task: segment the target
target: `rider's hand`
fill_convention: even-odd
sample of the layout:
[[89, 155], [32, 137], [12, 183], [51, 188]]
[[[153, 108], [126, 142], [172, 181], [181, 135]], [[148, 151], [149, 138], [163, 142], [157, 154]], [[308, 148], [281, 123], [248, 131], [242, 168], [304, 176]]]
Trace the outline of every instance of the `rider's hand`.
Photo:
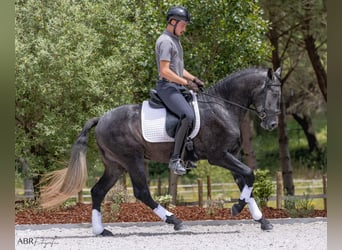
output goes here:
[[193, 92], [198, 92], [199, 89], [197, 84], [195, 82], [188, 80], [187, 83], [187, 85], [186, 85], [189, 89], [195, 91]]
[[198, 87], [204, 87], [204, 82], [199, 79], [196, 77], [195, 77], [193, 81], [196, 85], [197, 84]]

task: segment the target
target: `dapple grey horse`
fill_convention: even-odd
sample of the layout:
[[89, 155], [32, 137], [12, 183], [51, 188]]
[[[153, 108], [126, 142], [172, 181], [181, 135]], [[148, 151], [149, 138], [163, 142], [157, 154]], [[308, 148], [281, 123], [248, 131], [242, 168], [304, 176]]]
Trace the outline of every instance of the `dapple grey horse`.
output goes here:
[[[92, 204], [92, 225], [94, 234], [108, 236], [113, 234], [103, 227], [101, 216], [101, 204], [106, 194], [126, 170], [131, 178], [135, 197], [152, 209], [157, 216], [166, 223], [173, 224], [176, 231], [184, 228], [183, 222], [162, 206], [154, 201], [150, 193], [144, 168], [144, 160], [147, 159], [165, 163], [169, 161], [170, 156], [173, 146], [172, 142], [155, 143], [147, 142], [143, 137], [141, 127], [141, 105], [121, 105], [107, 112], [103, 116], [90, 119], [85, 125], [72, 147], [70, 161], [68, 168], [49, 173], [44, 179], [47, 184], [43, 190], [41, 198], [43, 207], [51, 207], [59, 204], [82, 189], [87, 177], [86, 152], [89, 130], [94, 127], [96, 140], [105, 168], [103, 175], [91, 190]], [[253, 197], [252, 191], [255, 178], [252, 169], [240, 161], [241, 139], [240, 124], [248, 110], [254, 111], [261, 120], [261, 127], [267, 130], [275, 129], [278, 125], [278, 116], [280, 112], [281, 85], [280, 78], [281, 69], [273, 70], [266, 68], [249, 68], [234, 73], [197, 95], [201, 126], [197, 136], [193, 140], [193, 154], [185, 154], [185, 160], [197, 161], [206, 158], [210, 164], [220, 166], [231, 171], [241, 192], [239, 202], [232, 207], [232, 214], [237, 215], [247, 205], [254, 220], [260, 222], [262, 230], [272, 230], [272, 224], [264, 218]]]

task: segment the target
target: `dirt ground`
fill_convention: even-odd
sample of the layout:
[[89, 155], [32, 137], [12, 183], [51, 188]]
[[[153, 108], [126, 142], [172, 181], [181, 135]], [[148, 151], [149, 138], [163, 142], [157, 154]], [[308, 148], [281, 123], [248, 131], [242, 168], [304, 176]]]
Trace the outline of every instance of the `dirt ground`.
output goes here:
[[[51, 210], [44, 210], [35, 206], [29, 206], [24, 202], [16, 202], [15, 209], [15, 224], [59, 224], [82, 223], [91, 223], [91, 204], [78, 204], [67, 207], [61, 207]], [[123, 203], [120, 206], [112, 203], [103, 204], [102, 214], [104, 223], [123, 222], [147, 222], [160, 221], [160, 219], [147, 207], [142, 203], [138, 202], [134, 203]], [[182, 220], [186, 221], [207, 220], [231, 220], [252, 219], [248, 210], [246, 207], [237, 217], [232, 217], [230, 209], [226, 208], [222, 208], [215, 206], [203, 208], [196, 206], [175, 206], [168, 209]], [[286, 210], [267, 207], [261, 209], [264, 216], [269, 219], [286, 218], [291, 217]], [[305, 217], [327, 217], [327, 212], [323, 210], [315, 210], [307, 216]]]

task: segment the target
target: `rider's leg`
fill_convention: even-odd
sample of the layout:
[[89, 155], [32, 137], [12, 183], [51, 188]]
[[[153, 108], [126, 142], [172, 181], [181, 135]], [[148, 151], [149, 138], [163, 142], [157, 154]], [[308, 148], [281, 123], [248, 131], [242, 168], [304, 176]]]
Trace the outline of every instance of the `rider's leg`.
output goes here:
[[189, 130], [189, 126], [187, 118], [183, 118], [181, 121], [180, 119], [177, 129], [175, 137], [175, 142], [173, 151], [169, 164], [169, 168], [173, 170], [175, 174], [180, 175], [186, 174], [186, 170], [183, 164], [181, 159], [181, 155], [183, 151], [186, 138]]
[[195, 115], [193, 110], [180, 91], [185, 88], [172, 83], [168, 83], [158, 82], [157, 90], [159, 96], [168, 108], [172, 112], [177, 115], [180, 119], [179, 123], [177, 127], [175, 138], [175, 142], [174, 147], [169, 166], [176, 174], [181, 175], [186, 173], [186, 170], [182, 163], [181, 158], [184, 147], [185, 140], [195, 118]]

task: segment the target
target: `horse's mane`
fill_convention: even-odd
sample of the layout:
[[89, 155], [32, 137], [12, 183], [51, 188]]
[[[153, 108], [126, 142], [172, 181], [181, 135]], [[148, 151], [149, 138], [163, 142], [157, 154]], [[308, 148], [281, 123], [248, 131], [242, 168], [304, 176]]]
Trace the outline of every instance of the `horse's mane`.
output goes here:
[[243, 69], [240, 69], [228, 75], [224, 78], [220, 80], [214, 85], [211, 87], [214, 89], [224, 89], [229, 90], [230, 86], [231, 88], [231, 83], [235, 82], [235, 80], [243, 75], [246, 75], [258, 73], [261, 71], [265, 71], [267, 69], [264, 67], [258, 66], [254, 66], [252, 67], [247, 68]]

